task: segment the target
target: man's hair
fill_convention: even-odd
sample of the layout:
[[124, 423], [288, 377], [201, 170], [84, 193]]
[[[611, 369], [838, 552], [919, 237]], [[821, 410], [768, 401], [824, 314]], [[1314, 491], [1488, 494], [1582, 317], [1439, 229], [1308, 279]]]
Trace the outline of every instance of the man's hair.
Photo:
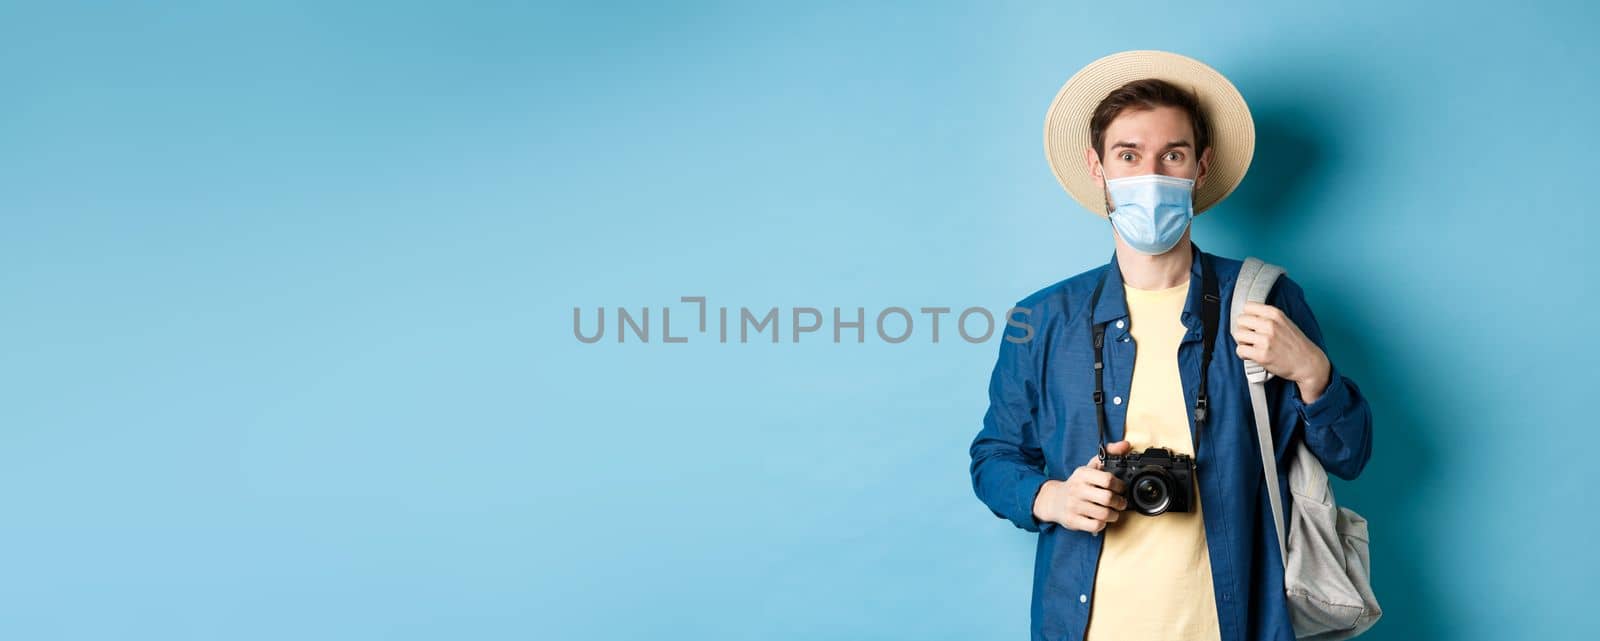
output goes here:
[[1103, 161], [1106, 130], [1114, 119], [1126, 110], [1150, 110], [1162, 106], [1175, 107], [1187, 113], [1194, 130], [1196, 158], [1207, 149], [1210, 143], [1208, 126], [1200, 110], [1198, 98], [1191, 92], [1161, 79], [1143, 79], [1130, 82], [1109, 93], [1095, 108], [1090, 121], [1091, 140], [1096, 153]]

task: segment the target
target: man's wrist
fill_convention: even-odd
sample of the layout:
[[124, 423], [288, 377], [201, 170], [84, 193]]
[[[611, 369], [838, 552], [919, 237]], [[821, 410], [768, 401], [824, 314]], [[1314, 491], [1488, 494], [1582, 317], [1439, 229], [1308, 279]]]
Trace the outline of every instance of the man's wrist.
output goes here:
[[1325, 356], [1319, 360], [1314, 374], [1295, 381], [1303, 403], [1309, 405], [1319, 399], [1325, 391], [1330, 382], [1331, 364]]
[[1032, 513], [1035, 519], [1042, 523], [1047, 522], [1055, 522], [1054, 516], [1049, 509], [1054, 503], [1050, 495], [1054, 493], [1055, 487], [1060, 481], [1053, 479], [1047, 479], [1039, 488], [1032, 507]]

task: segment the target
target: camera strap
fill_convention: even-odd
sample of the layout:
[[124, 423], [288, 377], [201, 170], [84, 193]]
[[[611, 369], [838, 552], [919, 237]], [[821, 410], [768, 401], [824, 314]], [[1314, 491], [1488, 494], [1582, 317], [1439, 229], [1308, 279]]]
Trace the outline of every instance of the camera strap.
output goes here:
[[[1202, 281], [1202, 323], [1203, 351], [1197, 396], [1193, 413], [1195, 428], [1194, 443], [1196, 458], [1198, 458], [1200, 431], [1208, 416], [1207, 376], [1220, 317], [1220, 298], [1218, 285], [1210, 257], [1191, 241], [1191, 247], [1200, 257]], [[1109, 437], [1104, 402], [1103, 380], [1105, 323], [1093, 323], [1093, 316], [1106, 279], [1102, 277], [1097, 284], [1090, 302], [1088, 315], [1093, 333], [1095, 386], [1093, 400], [1096, 406], [1096, 415], [1099, 438], [1099, 455], [1104, 460]]]

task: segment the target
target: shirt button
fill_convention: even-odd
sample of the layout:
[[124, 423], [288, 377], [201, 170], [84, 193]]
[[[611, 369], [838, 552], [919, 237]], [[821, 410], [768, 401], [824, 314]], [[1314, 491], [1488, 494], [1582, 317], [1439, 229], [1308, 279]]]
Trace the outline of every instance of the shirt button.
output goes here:
[[1087, 600], [1087, 596], [1084, 594], [1080, 594], [1079, 599], [1080, 603], [1085, 603]]
[[1120, 320], [1116, 321], [1115, 326], [1120, 329], [1124, 327], [1124, 322], [1123, 320]]
[[1113, 404], [1119, 405], [1123, 402], [1120, 396], [1116, 396], [1113, 400]]

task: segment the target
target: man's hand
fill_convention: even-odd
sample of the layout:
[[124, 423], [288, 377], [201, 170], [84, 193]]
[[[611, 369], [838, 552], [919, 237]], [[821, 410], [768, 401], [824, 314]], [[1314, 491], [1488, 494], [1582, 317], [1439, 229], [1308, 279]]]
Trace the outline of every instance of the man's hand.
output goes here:
[[[1066, 481], [1054, 480], [1046, 481], [1037, 494], [1033, 510], [1036, 519], [1058, 523], [1066, 528], [1098, 534], [1111, 522], [1118, 520], [1121, 511], [1127, 507], [1127, 501], [1123, 494], [1126, 485], [1104, 469], [1097, 453], [1083, 466], [1078, 467]], [[1111, 455], [1125, 455], [1131, 450], [1131, 444], [1125, 440], [1109, 444], [1106, 451]]]
[[1236, 320], [1232, 333], [1238, 345], [1237, 356], [1255, 361], [1272, 374], [1296, 382], [1305, 403], [1315, 402], [1326, 388], [1331, 366], [1324, 352], [1278, 307], [1257, 302], [1246, 302], [1240, 315]]

